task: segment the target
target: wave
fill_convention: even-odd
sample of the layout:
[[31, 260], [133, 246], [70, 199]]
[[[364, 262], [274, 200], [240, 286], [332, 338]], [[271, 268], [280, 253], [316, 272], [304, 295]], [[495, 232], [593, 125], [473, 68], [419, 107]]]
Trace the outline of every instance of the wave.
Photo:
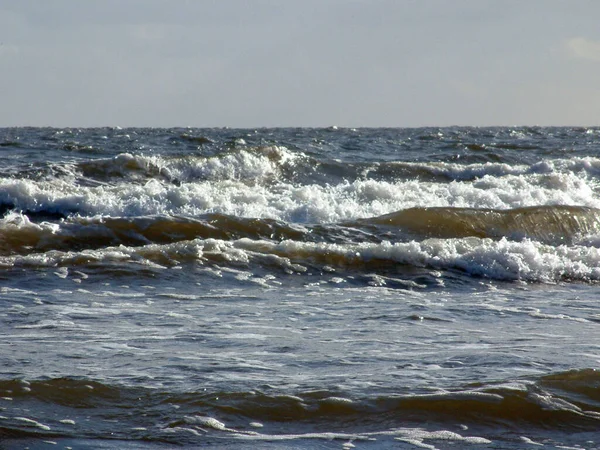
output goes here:
[[[469, 237], [452, 239], [427, 239], [423, 241], [339, 244], [323, 242], [306, 242], [291, 240], [276, 241], [244, 238], [230, 241], [218, 239], [194, 239], [165, 244], [154, 243], [135, 247], [122, 245], [79, 250], [50, 250], [38, 253], [30, 252], [0, 256], [0, 267], [5, 269], [66, 267], [89, 268], [112, 270], [118, 265], [125, 268], [131, 266], [134, 272], [145, 267], [152, 270], [194, 264], [209, 267], [225, 267], [247, 271], [250, 277], [268, 276], [272, 284], [279, 283], [278, 279], [293, 274], [309, 276], [314, 274], [324, 281], [331, 279], [368, 285], [372, 280], [364, 274], [382, 274], [380, 284], [386, 285], [385, 276], [421, 279], [420, 269], [452, 271], [472, 276], [501, 280], [539, 282], [573, 281], [600, 282], [600, 249], [586, 246], [553, 246], [529, 240], [520, 241], [496, 240]], [[405, 286], [413, 284], [401, 282]]]
[[[469, 157], [455, 159], [448, 155], [441, 161], [421, 161], [417, 158], [404, 159], [401, 154], [391, 154], [382, 160], [356, 159], [351, 152], [341, 159], [328, 157], [327, 153], [315, 151], [310, 146], [301, 148], [289, 148], [283, 145], [249, 145], [245, 143], [238, 145], [217, 144], [208, 137], [186, 134], [170, 138], [203, 145], [210, 144], [210, 149], [195, 150], [186, 147], [182, 154], [164, 152], [160, 155], [152, 152], [142, 153], [138, 150], [123, 152], [109, 158], [97, 158], [107, 151], [97, 147], [98, 139], [85, 142], [65, 141], [60, 148], [72, 152], [82, 152], [91, 156], [86, 160], [75, 160], [74, 168], [67, 167], [65, 173], [73, 170], [81, 176], [103, 181], [158, 179], [175, 182], [190, 182], [206, 180], [247, 179], [260, 178], [290, 181], [325, 183], [335, 181], [373, 178], [379, 180], [392, 180], [450, 181], [454, 180], [471, 181], [487, 176], [499, 177], [509, 175], [584, 173], [596, 177], [600, 172], [600, 159], [591, 156], [543, 159], [527, 164], [496, 156], [496, 160], [469, 164]], [[484, 149], [489, 147], [472, 144], [472, 148]], [[498, 148], [495, 143], [488, 148]], [[368, 141], [360, 145], [370, 145]], [[22, 169], [30, 171], [30, 166]]]
[[217, 213], [207, 214], [198, 217], [178, 216], [96, 217], [68, 217], [52, 210], [18, 213], [5, 209], [5, 217], [0, 222], [0, 254], [40, 251], [97, 248], [112, 245], [144, 245], [154, 243], [162, 244], [186, 240], [201, 239], [235, 240], [240, 238], [324, 242], [346, 244], [370, 242], [421, 240], [431, 238], [454, 239], [468, 237], [499, 239], [504, 238], [515, 241], [529, 239], [549, 244], [572, 244], [600, 233], [600, 210], [587, 207], [558, 205], [520, 208], [505, 210], [436, 207], [428, 208], [411, 208], [380, 216], [336, 224], [302, 225], [266, 218], [248, 218]]
[[583, 246], [563, 246], [555, 247], [528, 240], [520, 242], [514, 242], [503, 239], [497, 241], [470, 237], [459, 239], [429, 239], [419, 242], [391, 243], [387, 241], [378, 244], [368, 243], [347, 245], [306, 243], [287, 241], [276, 243], [257, 241], [241, 240], [235, 243], [235, 248], [241, 248], [249, 252], [275, 255], [287, 263], [292, 262], [298, 265], [337, 267], [345, 270], [376, 271], [389, 264], [397, 270], [399, 264], [411, 267], [423, 267], [441, 270], [457, 270], [471, 275], [501, 280], [515, 280], [552, 282], [561, 280], [600, 281], [600, 249]]
[[[159, 388], [131, 387], [88, 379], [54, 378], [43, 380], [26, 380], [16, 379], [0, 381], [0, 392], [4, 400], [2, 433], [14, 436], [71, 436], [84, 435], [96, 438], [125, 438], [150, 440], [181, 439], [176, 433], [184, 428], [192, 429], [199, 433], [224, 433], [242, 438], [259, 440], [288, 439], [291, 429], [302, 436], [303, 427], [316, 422], [334, 438], [367, 436], [373, 438], [389, 435], [402, 436], [426, 423], [429, 430], [421, 429], [421, 437], [443, 439], [442, 434], [431, 434], [431, 429], [444, 430], [455, 428], [459, 423], [464, 429], [511, 428], [516, 433], [533, 433], [536, 429], [569, 432], [595, 432], [600, 424], [600, 373], [592, 369], [580, 369], [567, 372], [550, 374], [536, 379], [482, 384], [453, 390], [440, 390], [423, 393], [398, 394], [393, 392], [351, 397], [343, 392], [332, 390], [281, 392], [271, 387], [245, 392], [234, 392], [207, 390], [196, 392], [172, 392]], [[261, 427], [276, 424], [277, 433], [261, 432]], [[107, 415], [115, 419], [107, 429], [105, 425]], [[445, 431], [447, 437], [459, 439], [461, 435]]]
[[17, 140], [11, 141], [12, 140], [9, 140], [5, 141], [0, 141], [0, 148], [5, 147], [19, 148], [23, 147], [23, 143]]
[[156, 178], [177, 183], [210, 180], [276, 180], [283, 182], [322, 183], [340, 182], [344, 180], [368, 179], [396, 181], [417, 179], [424, 182], [472, 181], [488, 176], [496, 177], [533, 175], [574, 174], [600, 175], [600, 158], [578, 157], [566, 159], [543, 160], [530, 165], [490, 162], [473, 164], [438, 162], [418, 162], [396, 161], [374, 162], [355, 162], [324, 159], [299, 151], [293, 151], [281, 146], [237, 147], [212, 156], [190, 155], [179, 157], [149, 156], [124, 153], [109, 159], [98, 159], [79, 163], [77, 169], [85, 177], [106, 181], [122, 178], [139, 179]]
[[556, 174], [583, 173], [587, 175], [596, 176], [600, 175], [600, 159], [592, 157], [574, 157], [576, 158], [543, 160], [532, 164], [512, 164], [497, 162], [491, 162], [471, 164], [442, 162], [415, 162], [395, 161], [365, 165], [359, 174], [387, 178], [393, 177], [401, 179], [411, 179], [415, 178], [424, 181], [472, 181], [486, 177], [522, 176], [527, 175], [547, 175]]
[[281, 146], [262, 146], [260, 147], [246, 147], [224, 151], [214, 156], [195, 155], [163, 157], [157, 156], [136, 155], [129, 153], [123, 153], [109, 159], [96, 159], [78, 163], [77, 170], [85, 177], [89, 177], [103, 181], [113, 181], [121, 179], [148, 179], [155, 178], [176, 183], [213, 180], [250, 180], [274, 178], [294, 166], [295, 162], [305, 156], [301, 153], [294, 153]]
[[[89, 218], [78, 217], [58, 223], [44, 221], [36, 223], [30, 220], [28, 215], [17, 213], [9, 213], [0, 223], [0, 254], [24, 254], [57, 250], [67, 251], [72, 250], [95, 249], [111, 246], [140, 246], [150, 244], [160, 244], [199, 239], [210, 239], [233, 240], [242, 238], [261, 239], [301, 239], [309, 232], [304, 228], [269, 219], [256, 219], [214, 214], [208, 214], [201, 218], [191, 218], [172, 216], [154, 216], [130, 218], [113, 218], [109, 217]], [[37, 218], [47, 218], [49, 214], [38, 213]]]
[[23, 212], [29, 215], [90, 216], [132, 217], [154, 215], [193, 216], [215, 213], [244, 217], [265, 218], [297, 223], [335, 223], [383, 215], [410, 208], [447, 207], [490, 209], [509, 209], [533, 206], [556, 205], [578, 205], [600, 209], [600, 203], [593, 183], [574, 174], [556, 175], [485, 177], [474, 182], [455, 181], [448, 183], [423, 182], [418, 180], [398, 181], [378, 181], [373, 179], [345, 181], [335, 184], [307, 184], [284, 182], [276, 177], [269, 181], [248, 175], [246, 179], [220, 179], [178, 183], [166, 180], [180, 176], [170, 169], [166, 171], [156, 165], [156, 176], [141, 182], [80, 179], [76, 182], [71, 178], [56, 178], [44, 180], [5, 178], [0, 180], [0, 212]]
[[363, 220], [357, 223], [383, 225], [403, 228], [427, 237], [450, 238], [458, 238], [472, 236], [483, 238], [500, 238], [505, 237], [512, 240], [532, 239], [537, 241], [556, 244], [569, 244], [586, 236], [600, 233], [600, 210], [587, 207], [558, 205], [554, 206], [539, 206], [502, 210], [465, 208], [412, 208], [374, 218]]
[[413, 208], [382, 216], [336, 224], [301, 225], [272, 219], [247, 218], [218, 214], [208, 214], [198, 217], [173, 216], [107, 217], [73, 217], [55, 222], [47, 221], [34, 222], [22, 213], [9, 213], [0, 222], [0, 266], [6, 268], [131, 264], [166, 267], [192, 263], [210, 266], [223, 264], [259, 272], [307, 273], [314, 269], [319, 273], [337, 272], [335, 276], [353, 273], [411, 273], [414, 268], [457, 271], [473, 276], [504, 280], [551, 282], [562, 280], [600, 282], [600, 211], [592, 208], [571, 206], [544, 206], [505, 210], [479, 210], [468, 208]]

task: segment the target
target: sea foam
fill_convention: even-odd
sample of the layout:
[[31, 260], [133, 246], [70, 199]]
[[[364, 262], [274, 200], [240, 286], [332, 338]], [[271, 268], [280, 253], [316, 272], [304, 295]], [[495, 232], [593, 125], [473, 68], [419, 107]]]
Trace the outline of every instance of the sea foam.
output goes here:
[[298, 185], [282, 182], [260, 184], [237, 180], [203, 181], [177, 185], [152, 179], [144, 183], [119, 183], [97, 186], [83, 186], [57, 179], [41, 183], [30, 180], [0, 179], [0, 204], [25, 212], [45, 212], [54, 214], [92, 216], [184, 215], [194, 216], [209, 213], [218, 213], [246, 217], [269, 218], [300, 223], [330, 223], [382, 215], [407, 208], [432, 206], [506, 209], [519, 207], [547, 205], [576, 205], [600, 208], [600, 202], [593, 186], [586, 179], [573, 174], [557, 174], [549, 177], [544, 175], [510, 175], [499, 178], [486, 176], [474, 182], [456, 181], [444, 184], [413, 180], [394, 182], [370, 180], [358, 180], [332, 185]]
[[[456, 239], [431, 239], [401, 243], [384, 242], [380, 243], [336, 244], [293, 241], [272, 242], [263, 240], [241, 239], [234, 241], [224, 241], [216, 239], [183, 241], [171, 244], [152, 244], [140, 247], [109, 247], [105, 249], [62, 252], [55, 251], [38, 254], [4, 256], [0, 257], [0, 267], [53, 267], [65, 265], [72, 266], [118, 262], [153, 267], [158, 269], [193, 261], [209, 266], [227, 261], [230, 265], [244, 267], [254, 263], [271, 269], [277, 267], [285, 273], [307, 273], [307, 267], [316, 267], [328, 272], [332, 266], [342, 271], [363, 268], [371, 264], [377, 265], [384, 262], [443, 270], [458, 270], [472, 275], [499, 280], [517, 280], [541, 282], [553, 282], [561, 280], [600, 281], [600, 248], [580, 246], [552, 246], [529, 240], [515, 242], [504, 239], [496, 240], [471, 237]], [[270, 278], [266, 282], [271, 284], [277, 280]]]

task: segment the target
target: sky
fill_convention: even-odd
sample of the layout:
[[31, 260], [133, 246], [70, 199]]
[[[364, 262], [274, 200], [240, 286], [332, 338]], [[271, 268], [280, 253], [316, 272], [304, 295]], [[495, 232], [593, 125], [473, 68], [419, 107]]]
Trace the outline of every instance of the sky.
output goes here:
[[0, 126], [157, 126], [229, 127], [322, 126], [373, 127], [561, 125], [600, 126], [600, 0], [153, 0], [0, 0]]

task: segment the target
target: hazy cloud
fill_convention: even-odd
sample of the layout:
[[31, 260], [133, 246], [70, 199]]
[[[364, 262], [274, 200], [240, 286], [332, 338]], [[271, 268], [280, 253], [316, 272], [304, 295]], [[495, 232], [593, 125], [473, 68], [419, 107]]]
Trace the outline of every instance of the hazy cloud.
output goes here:
[[578, 58], [595, 61], [600, 61], [600, 41], [596, 41], [582, 37], [576, 37], [568, 40], [566, 44], [572, 55]]
[[192, 0], [53, 0], [0, 0], [0, 126], [19, 125], [90, 126], [104, 125], [169, 126], [403, 126], [442, 125], [595, 124], [600, 118], [600, 102], [596, 72], [590, 65], [572, 64], [572, 57], [600, 61], [600, 42], [577, 36], [596, 36], [600, 11], [599, 0], [505, 0], [498, 2], [475, 0], [296, 0]]

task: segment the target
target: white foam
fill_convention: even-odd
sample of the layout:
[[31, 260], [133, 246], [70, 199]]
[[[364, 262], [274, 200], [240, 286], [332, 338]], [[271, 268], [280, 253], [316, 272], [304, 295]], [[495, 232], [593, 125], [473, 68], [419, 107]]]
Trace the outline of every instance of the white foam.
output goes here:
[[[457, 433], [448, 430], [432, 431], [427, 431], [419, 429], [404, 429], [405, 437], [397, 438], [395, 439], [404, 440], [409, 439], [422, 444], [424, 440], [445, 441], [449, 441], [460, 442], [470, 444], [489, 444], [493, 442], [485, 438], [472, 436], [463, 436]], [[436, 448], [432, 446], [424, 448]]]
[[[439, 163], [430, 165], [451, 172], [455, 177], [457, 171], [470, 176], [474, 172], [482, 174], [474, 181], [455, 181], [448, 183], [437, 183], [414, 180], [392, 182], [369, 179], [330, 185], [294, 185], [279, 176], [283, 166], [295, 164], [294, 159], [305, 157], [277, 147], [262, 151], [241, 151], [213, 158], [167, 160], [157, 157], [122, 155], [114, 159], [113, 164], [150, 167], [168, 179], [153, 178], [144, 183], [124, 181], [106, 185], [82, 186], [65, 179], [36, 180], [0, 178], [0, 203], [15, 205], [17, 209], [35, 211], [44, 210], [68, 214], [74, 212], [87, 216], [197, 215], [209, 213], [219, 213], [245, 217], [270, 218], [299, 223], [328, 223], [377, 216], [412, 207], [447, 206], [505, 209], [518, 207], [563, 204], [600, 208], [600, 201], [594, 181], [589, 179], [586, 174], [600, 172], [600, 159], [588, 158], [548, 161], [530, 167], [498, 165], [461, 166]], [[189, 181], [176, 185], [168, 180], [180, 178]]]
[[280, 243], [260, 242], [243, 239], [235, 243], [236, 246], [255, 252], [267, 252], [292, 258], [297, 258], [304, 255], [323, 260], [323, 264], [331, 264], [332, 260], [357, 261], [386, 260], [423, 267], [433, 267], [437, 269], [460, 269], [472, 274], [498, 279], [538, 281], [554, 281], [564, 277], [582, 280], [600, 280], [600, 249], [577, 246], [570, 247], [564, 246], [554, 247], [531, 241], [513, 242], [503, 239], [498, 241], [476, 238], [446, 239], [431, 239], [420, 242], [396, 243], [384, 242], [380, 244], [367, 243], [350, 245], [324, 244], [289, 241], [284, 241]]
[[544, 410], [551, 411], [569, 411], [573, 413], [580, 414], [584, 414], [581, 408], [563, 399], [558, 398], [551, 395], [545, 395], [534, 393], [529, 393], [528, 399], [537, 404]]
[[455, 443], [475, 445], [480, 444], [490, 444], [493, 442], [488, 439], [475, 436], [463, 436], [459, 434], [448, 430], [428, 431], [418, 428], [402, 428], [393, 430], [358, 433], [339, 433], [333, 432], [290, 434], [281, 434], [277, 435], [252, 432], [245, 432], [232, 429], [225, 429], [223, 430], [235, 433], [238, 438], [246, 440], [275, 441], [301, 440], [305, 439], [340, 440], [349, 441], [342, 445], [345, 449], [355, 447], [351, 442], [358, 441], [376, 441], [385, 436], [394, 436], [395, 440], [406, 442], [421, 448], [432, 449], [437, 449], [434, 445], [423, 442], [426, 441], [442, 441]]
[[[109, 159], [98, 159], [93, 162], [94, 167], [108, 175], [122, 175], [140, 173], [151, 175], [161, 175], [170, 180], [185, 182], [201, 179], [218, 180], [261, 179], [279, 175], [282, 168], [288, 165], [293, 165], [296, 161], [306, 158], [304, 154], [297, 152], [293, 153], [283, 146], [267, 146], [254, 148], [241, 149], [211, 157], [193, 156], [178, 158], [168, 158], [152, 155], [135, 155], [128, 153], [121, 154]], [[244, 140], [240, 140], [239, 144], [245, 144]]]
[[482, 178], [486, 176], [503, 177], [507, 176], [540, 175], [575, 173], [584, 172], [588, 174], [596, 176], [600, 174], [600, 158], [588, 157], [574, 157], [576, 158], [564, 159], [544, 160], [531, 165], [519, 164], [512, 165], [504, 163], [491, 163], [493, 162], [470, 164], [449, 163], [443, 162], [430, 162], [426, 163], [418, 162], [402, 162], [396, 164], [428, 171], [434, 174], [441, 175], [456, 180], [468, 180], [476, 178]]
[[530, 445], [543, 446], [545, 444], [536, 442], [525, 436], [521, 436], [520, 439], [525, 443]]
[[19, 212], [10, 211], [0, 221], [0, 233], [10, 234], [14, 236], [20, 235], [23, 243], [34, 240], [41, 241], [57, 233], [60, 229], [60, 225], [47, 222], [38, 223], [32, 223], [27, 216]]
[[293, 153], [281, 146], [272, 146], [246, 150], [242, 150], [211, 158], [198, 158], [190, 161], [186, 160], [180, 160], [181, 163], [171, 169], [177, 178], [184, 180], [206, 178], [213, 180], [236, 179], [262, 179], [279, 175], [282, 167], [295, 164], [295, 162], [306, 157], [301, 153]]
[[189, 424], [199, 425], [211, 428], [218, 430], [225, 430], [227, 429], [224, 423], [221, 422], [214, 418], [206, 416], [185, 416], [184, 421]]
[[46, 425], [31, 419], [23, 417], [15, 417], [14, 419], [25, 423], [34, 426], [43, 430], [48, 431], [52, 429], [50, 427]]
[[50, 319], [46, 320], [42, 320], [34, 324], [18, 325], [15, 326], [16, 329], [52, 329], [71, 330], [75, 330], [88, 329], [89, 327], [85, 325], [77, 324], [75, 322], [66, 320], [53, 320]]
[[338, 405], [347, 404], [351, 404], [354, 402], [350, 399], [341, 397], [328, 397], [323, 399], [319, 402], [326, 404], [340, 404]]
[[[163, 267], [156, 263], [175, 258], [178, 262], [183, 259], [207, 262], [214, 258], [245, 264], [252, 262], [278, 265], [287, 273], [306, 272], [305, 265], [308, 261], [326, 266], [341, 266], [372, 261], [383, 260], [440, 270], [459, 269], [471, 274], [496, 279], [552, 282], [563, 279], [590, 281], [600, 280], [600, 248], [581, 246], [551, 246], [528, 240], [516, 242], [503, 239], [497, 241], [471, 237], [456, 239], [430, 239], [419, 242], [338, 244], [289, 241], [276, 242], [246, 239], [226, 241], [212, 239], [185, 241], [163, 245], [153, 244], [140, 247], [111, 247], [99, 250], [86, 250], [79, 252], [65, 252], [53, 251], [40, 254], [0, 256], [0, 267], [29, 266], [54, 267], [64, 265], [79, 265], [94, 262], [128, 262], [158, 268]], [[269, 284], [273, 279], [260, 280]]]

